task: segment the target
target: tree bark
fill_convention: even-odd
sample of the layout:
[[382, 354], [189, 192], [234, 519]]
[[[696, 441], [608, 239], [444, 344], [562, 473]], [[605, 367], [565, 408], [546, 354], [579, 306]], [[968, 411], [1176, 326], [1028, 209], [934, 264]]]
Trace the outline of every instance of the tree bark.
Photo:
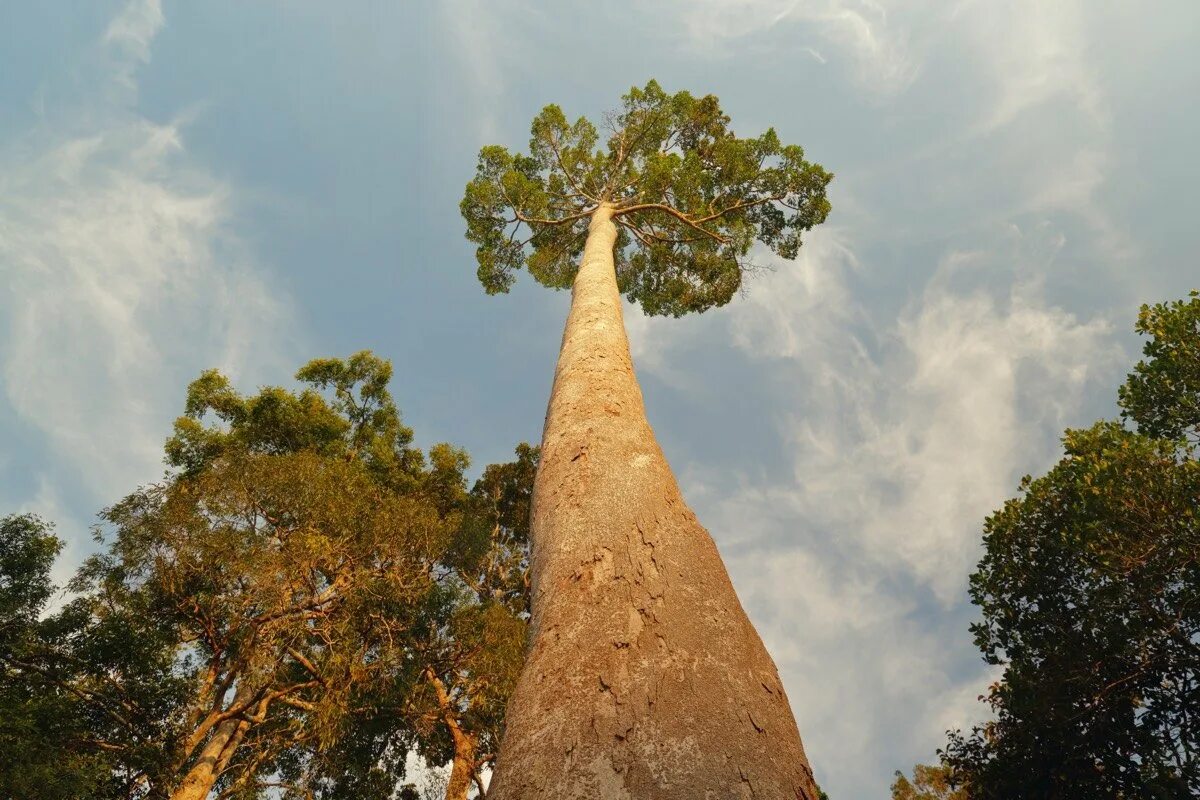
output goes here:
[[237, 718], [231, 718], [220, 723], [202, 749], [196, 762], [171, 795], [169, 800], [204, 800], [236, 751], [250, 725], [248, 721]]
[[451, 734], [454, 747], [452, 765], [445, 796], [446, 800], [467, 800], [471, 785], [476, 775], [477, 743], [475, 736], [463, 730], [455, 710], [453, 701], [446, 686], [428, 666], [425, 671], [426, 676], [435, 690], [444, 722]]
[[454, 741], [454, 756], [445, 796], [446, 800], [467, 800], [472, 783], [474, 779], [476, 762], [476, 747], [473, 738], [456, 726], [452, 726], [451, 731]]
[[713, 541], [686, 504], [647, 421], [625, 334], [613, 256], [617, 233], [609, 206], [601, 206], [593, 214], [563, 339], [545, 424], [531, 519], [532, 618], [529, 657], [508, 708], [507, 725], [488, 797], [492, 800], [724, 800], [746, 797], [815, 800], [817, 792], [790, 707], [773, 662], [739, 603]]

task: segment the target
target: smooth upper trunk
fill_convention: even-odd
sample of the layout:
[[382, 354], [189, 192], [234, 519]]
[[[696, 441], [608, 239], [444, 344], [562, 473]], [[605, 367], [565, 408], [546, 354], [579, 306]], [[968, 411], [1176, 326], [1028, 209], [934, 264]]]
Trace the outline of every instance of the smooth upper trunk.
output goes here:
[[602, 206], [593, 215], [566, 325], [545, 424], [531, 520], [532, 619], [530, 653], [508, 710], [507, 726], [488, 798], [496, 800], [558, 800], [581, 799], [687, 800], [747, 797], [816, 799], [816, 790], [792, 714], [774, 665], [740, 605], [710, 536], [683, 502], [677, 484], [647, 422], [625, 332], [612, 255], [617, 235], [610, 208]]

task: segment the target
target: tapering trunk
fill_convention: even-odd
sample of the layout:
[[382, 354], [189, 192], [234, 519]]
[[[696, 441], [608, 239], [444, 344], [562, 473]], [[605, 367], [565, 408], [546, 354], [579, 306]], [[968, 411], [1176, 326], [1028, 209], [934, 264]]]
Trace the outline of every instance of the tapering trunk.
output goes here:
[[196, 762], [171, 795], [171, 800], [204, 800], [236, 751], [250, 726], [249, 722], [237, 718], [226, 720], [219, 724], [201, 750]]
[[741, 607], [712, 540], [685, 503], [647, 420], [631, 361], [614, 270], [613, 251], [617, 233], [610, 208], [602, 205], [593, 215], [562, 344], [546, 420], [532, 510], [532, 637], [527, 661], [508, 710], [507, 725], [489, 795], [491, 800], [617, 800], [725, 800], [738, 797], [816, 799], [816, 790], [793, 716], [774, 664]]

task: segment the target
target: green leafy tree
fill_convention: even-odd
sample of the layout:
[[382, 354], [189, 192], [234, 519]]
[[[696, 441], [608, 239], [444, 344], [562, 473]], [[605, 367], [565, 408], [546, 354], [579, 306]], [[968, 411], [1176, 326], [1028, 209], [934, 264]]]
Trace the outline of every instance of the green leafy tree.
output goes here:
[[528, 154], [513, 154], [498, 145], [481, 149], [476, 177], [468, 184], [461, 208], [467, 223], [467, 238], [478, 244], [479, 279], [488, 293], [507, 292], [522, 268], [547, 287], [566, 288], [572, 286], [592, 219], [599, 209], [619, 227], [614, 255], [620, 289], [648, 313], [678, 316], [726, 304], [741, 285], [751, 247], [759, 241], [787, 260], [797, 257], [803, 232], [824, 221], [831, 207], [824, 193], [832, 175], [806, 160], [799, 145], [783, 145], [773, 128], [753, 139], [734, 136], [715, 96], [696, 97], [685, 91], [669, 95], [653, 80], [643, 88], [632, 87], [620, 110], [605, 116], [604, 135], [585, 117], [570, 123], [557, 105], [549, 105], [534, 119]]
[[529, 504], [539, 451], [523, 443], [517, 447], [515, 462], [489, 465], [468, 495], [462, 482], [453, 503], [465, 510], [461, 527], [439, 566], [439, 603], [416, 647], [424, 664], [425, 690], [414, 695], [413, 708], [419, 713], [420, 753], [431, 763], [452, 763], [445, 794], [447, 800], [465, 800], [473, 784], [482, 792], [481, 771], [493, 763], [503, 726], [506, 705], [522, 665], [527, 628]]
[[11, 515], [0, 520], [0, 753], [0, 796], [20, 800], [39, 798], [51, 800], [88, 796], [98, 791], [106, 782], [113, 763], [106, 752], [94, 745], [87, 726], [80, 721], [83, 701], [64, 680], [64, 666], [47, 657], [46, 630], [40, 618], [55, 590], [49, 572], [62, 544], [46, 523], [32, 515]]
[[[522, 445], [515, 463], [489, 466], [472, 493], [465, 490], [466, 453], [445, 444], [418, 451], [387, 390], [391, 365], [365, 352], [348, 358], [311, 361], [297, 376], [310, 387], [297, 392], [271, 387], [245, 397], [213, 370], [190, 385], [186, 409], [166, 447], [171, 471], [163, 482], [141, 488], [102, 514], [107, 548], [87, 561], [71, 585], [78, 597], [40, 623], [34, 614], [51, 592], [45, 576], [58, 544], [33, 518], [6, 518], [0, 549], [0, 696], [8, 713], [0, 731], [24, 757], [21, 768], [1, 775], [14, 797], [295, 798], [393, 798], [410, 749], [437, 756], [473, 780], [490, 762], [509, 689], [521, 662], [525, 625], [527, 507], [537, 451]], [[473, 745], [465, 754], [457, 745], [460, 737]], [[439, 706], [438, 686], [450, 696]]]
[[1135, 421], [1139, 432], [1147, 436], [1170, 439], [1186, 438], [1192, 445], [1200, 445], [1200, 292], [1192, 291], [1187, 299], [1141, 308], [1136, 327], [1140, 334], [1150, 337], [1144, 348], [1144, 359], [1137, 364], [1118, 395], [1126, 418]]
[[1143, 307], [1138, 329], [1149, 337], [1144, 356], [1120, 393], [1124, 417], [1136, 430], [1112, 421], [1065, 433], [1065, 457], [1043, 477], [1023, 479], [1021, 492], [985, 523], [985, 554], [971, 580], [971, 594], [983, 617], [972, 629], [987, 662], [1005, 667], [1002, 679], [986, 695], [996, 719], [968, 735], [952, 735], [944, 759], [970, 785], [972, 798], [1182, 798], [1200, 794], [1200, 492], [1195, 432], [1200, 429], [1200, 300]]
[[666, 92], [654, 81], [625, 95], [620, 109], [604, 117], [603, 132], [584, 117], [570, 123], [560, 108], [549, 105], [533, 120], [528, 153], [513, 153], [501, 146], [484, 147], [461, 204], [468, 239], [477, 245], [478, 276], [487, 293], [507, 292], [523, 268], [548, 288], [572, 288], [572, 300], [549, 405], [531, 507], [531, 650], [510, 704], [503, 743], [489, 795], [504, 800], [619, 794], [648, 798], [724, 796], [818, 797], [777, 670], [739, 604], [711, 539], [687, 508], [647, 421], [624, 330], [621, 294], [649, 313], [678, 316], [725, 305], [742, 286], [756, 242], [786, 260], [798, 256], [802, 235], [827, 217], [826, 188], [832, 176], [770, 130], [756, 137], [738, 137], [715, 97]]

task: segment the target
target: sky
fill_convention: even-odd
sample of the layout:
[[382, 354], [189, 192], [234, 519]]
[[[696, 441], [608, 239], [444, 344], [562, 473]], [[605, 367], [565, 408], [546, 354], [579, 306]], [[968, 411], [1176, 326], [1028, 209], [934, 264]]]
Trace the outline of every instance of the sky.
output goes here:
[[835, 174], [830, 221], [809, 235], [797, 262], [772, 261], [728, 307], [678, 321], [625, 312], [649, 418], [692, 506], [716, 539], [744, 604], [778, 664], [818, 779], [834, 800], [886, 798], [893, 771], [934, 759], [946, 731], [984, 719], [978, 696], [996, 676], [972, 647], [967, 579], [980, 554], [982, 520], [1059, 456], [1061, 430], [1115, 415], [1115, 391], [1141, 348], [1132, 328], [1139, 304], [1178, 298], [1200, 285], [1198, 214], [1200, 115], [1200, 6], [1193, 2], [838, 0], [614, 0], [601, 4], [476, 0], [411, 3], [67, 1], [4, 4], [0, 24], [0, 512], [35, 511], [54, 521], [68, 546], [55, 572], [63, 580], [90, 550], [95, 512], [163, 472], [162, 446], [191, 379], [217, 366], [245, 390], [285, 384], [307, 359], [371, 349], [395, 364], [394, 395], [422, 445], [446, 440], [469, 448], [477, 466], [506, 459], [518, 441], [538, 441], [569, 297], [524, 280], [506, 297], [483, 294], [457, 206], [481, 145], [525, 146], [530, 120], [547, 102], [595, 118], [652, 77], [668, 89], [717, 94], [741, 136], [771, 127]]

